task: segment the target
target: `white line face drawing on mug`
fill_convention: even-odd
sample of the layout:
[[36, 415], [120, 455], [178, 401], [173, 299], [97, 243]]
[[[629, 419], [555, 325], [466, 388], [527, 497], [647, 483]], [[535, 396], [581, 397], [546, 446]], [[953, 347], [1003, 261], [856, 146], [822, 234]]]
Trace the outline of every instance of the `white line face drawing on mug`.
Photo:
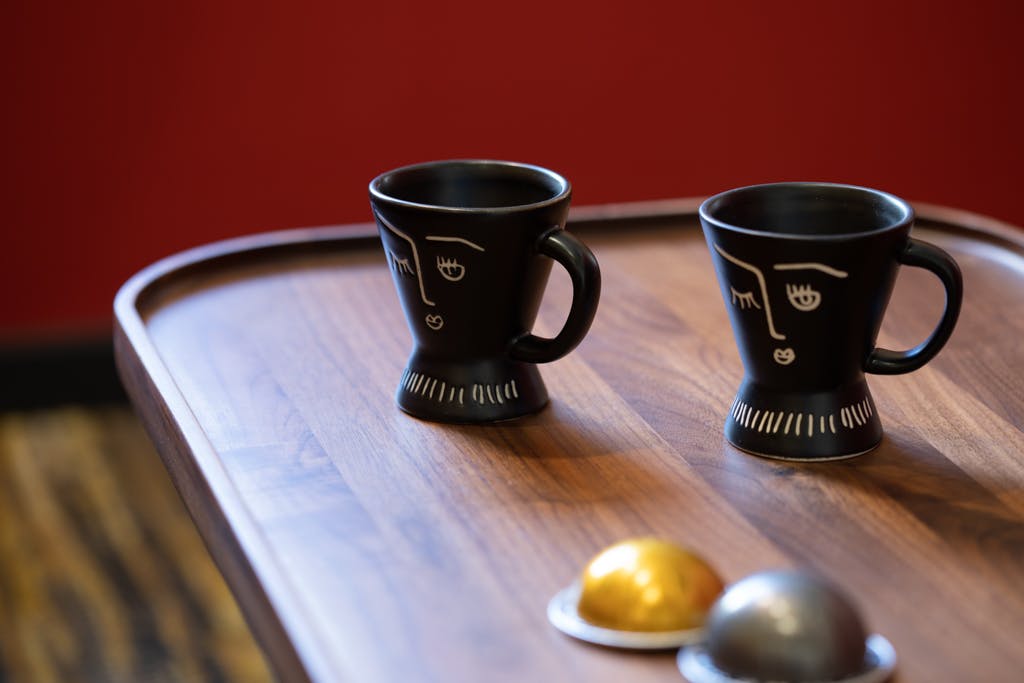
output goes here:
[[713, 248], [724, 258], [728, 261], [754, 274], [757, 279], [761, 292], [762, 300], [764, 304], [764, 310], [768, 326], [769, 333], [773, 339], [782, 340], [786, 339], [785, 335], [778, 333], [775, 328], [772, 316], [765, 279], [761, 270], [755, 266], [740, 260], [726, 252], [715, 243]]
[[414, 240], [389, 222], [377, 213], [377, 218], [384, 227], [401, 239], [407, 242], [411, 248], [415, 267], [415, 273], [419, 283], [420, 292], [421, 298], [424, 304], [430, 306], [435, 306], [436, 304], [428, 299], [425, 291], [419, 259], [418, 251]]
[[[420, 251], [414, 238], [399, 229], [377, 213], [376, 218], [386, 230], [407, 244], [411, 252], [412, 266], [407, 258], [403, 258], [391, 249], [387, 249], [392, 267], [397, 275], [406, 276], [416, 276], [418, 284], [420, 299], [426, 306], [437, 307], [437, 303], [428, 296], [420, 261]], [[436, 268], [445, 281], [456, 282], [463, 280], [467, 273], [467, 266], [454, 256], [436, 255]], [[487, 250], [482, 246], [463, 237], [435, 235], [427, 235], [424, 239], [431, 242], [445, 243], [466, 246], [481, 253]], [[435, 332], [442, 329], [444, 322], [442, 315], [433, 312], [425, 315], [423, 319], [427, 327]], [[435, 289], [436, 281], [430, 288]]]
[[[757, 280], [760, 290], [769, 334], [774, 339], [782, 341], [788, 338], [775, 327], [766, 279], [761, 268], [740, 259], [722, 249], [718, 244], [713, 244], [715, 251], [729, 262], [753, 274]], [[787, 299], [793, 308], [802, 312], [808, 312], [818, 309], [822, 302], [822, 293], [806, 283], [785, 283]], [[848, 272], [817, 262], [790, 262], [773, 264], [772, 270], [784, 272], [814, 270], [839, 279], [848, 278]], [[730, 282], [731, 303], [742, 310], [753, 309], [762, 309], [757, 304], [753, 291], [744, 292], [737, 290]], [[792, 364], [796, 358], [796, 350], [791, 347], [776, 347], [772, 353], [772, 359], [778, 364], [784, 366]]]

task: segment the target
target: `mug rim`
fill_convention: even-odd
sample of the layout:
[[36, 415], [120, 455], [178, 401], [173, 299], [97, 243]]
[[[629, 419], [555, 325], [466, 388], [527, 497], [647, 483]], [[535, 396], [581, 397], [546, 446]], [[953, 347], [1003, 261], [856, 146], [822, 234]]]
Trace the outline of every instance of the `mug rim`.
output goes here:
[[[745, 234], [782, 239], [791, 239], [803, 241], [837, 241], [898, 230], [913, 223], [916, 215], [910, 203], [888, 192], [858, 185], [815, 181], [787, 181], [751, 185], [734, 188], [710, 196], [701, 203], [698, 212], [700, 219], [718, 228]], [[736, 195], [749, 192], [769, 190], [773, 188], [800, 188], [804, 189], [821, 188], [844, 191], [854, 194], [871, 197], [877, 203], [884, 203], [897, 207], [903, 214], [901, 218], [883, 226], [852, 232], [834, 234], [818, 233], [792, 233], [763, 230], [736, 225], [714, 217], [711, 212], [722, 202]]]
[[[395, 206], [445, 213], [466, 214], [495, 213], [511, 213], [536, 209], [556, 204], [568, 198], [571, 194], [572, 187], [567, 179], [555, 171], [533, 164], [503, 160], [475, 158], [459, 158], [415, 163], [395, 168], [377, 175], [368, 185], [371, 199]], [[553, 180], [557, 185], [557, 192], [550, 197], [541, 201], [524, 204], [513, 204], [505, 206], [464, 207], [415, 202], [398, 198], [383, 191], [381, 187], [385, 180], [400, 175], [418, 171], [458, 166], [512, 169], [524, 171]]]

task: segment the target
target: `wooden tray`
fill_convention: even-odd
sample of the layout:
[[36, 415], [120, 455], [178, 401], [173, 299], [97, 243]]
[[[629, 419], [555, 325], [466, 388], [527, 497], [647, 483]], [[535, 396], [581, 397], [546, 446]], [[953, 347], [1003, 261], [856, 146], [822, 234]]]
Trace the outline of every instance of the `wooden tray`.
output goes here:
[[[282, 680], [565, 681], [680, 680], [672, 654], [630, 654], [575, 642], [548, 625], [544, 606], [602, 547], [627, 537], [654, 534], [694, 547], [730, 581], [770, 567], [803, 566], [824, 573], [857, 598], [870, 629], [885, 634], [898, 649], [900, 681], [1015, 681], [1024, 667], [1024, 396], [1024, 233], [993, 220], [923, 205], [915, 235], [949, 249], [964, 269], [966, 295], [960, 324], [947, 348], [926, 368], [908, 376], [868, 378], [887, 434], [880, 448], [862, 458], [830, 464], [788, 464], [745, 455], [725, 443], [720, 430], [742, 372], [692, 200], [577, 209], [569, 227], [593, 248], [603, 269], [604, 295], [591, 334], [571, 356], [542, 368], [553, 403], [538, 416], [495, 426], [443, 426], [415, 420], [397, 411], [392, 398], [411, 344], [372, 225], [272, 233], [208, 246], [161, 261], [130, 280], [116, 298], [117, 354], [122, 377], [179, 490]], [[903, 268], [879, 341], [888, 348], [907, 348], [924, 339], [939, 315], [943, 297], [937, 281], [921, 270]], [[559, 327], [569, 299], [569, 280], [555, 267], [539, 328], [548, 335]]]

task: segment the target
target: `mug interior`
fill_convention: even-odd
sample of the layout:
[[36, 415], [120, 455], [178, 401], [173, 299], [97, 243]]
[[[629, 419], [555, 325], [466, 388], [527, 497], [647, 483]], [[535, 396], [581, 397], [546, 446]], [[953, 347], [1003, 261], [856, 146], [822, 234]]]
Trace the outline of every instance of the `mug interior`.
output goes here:
[[822, 183], [779, 183], [747, 187], [729, 191], [711, 198], [701, 207], [701, 213], [707, 219], [720, 226], [777, 234], [834, 236], [885, 230], [904, 224], [912, 219], [913, 211], [907, 203], [887, 193], [860, 187]]
[[566, 194], [569, 189], [568, 182], [559, 175], [538, 167], [508, 162], [467, 160], [463, 161], [435, 162], [402, 168], [380, 176], [371, 185], [371, 191], [382, 198], [404, 203], [448, 209], [470, 209], [511, 208], [531, 206], [555, 200]]

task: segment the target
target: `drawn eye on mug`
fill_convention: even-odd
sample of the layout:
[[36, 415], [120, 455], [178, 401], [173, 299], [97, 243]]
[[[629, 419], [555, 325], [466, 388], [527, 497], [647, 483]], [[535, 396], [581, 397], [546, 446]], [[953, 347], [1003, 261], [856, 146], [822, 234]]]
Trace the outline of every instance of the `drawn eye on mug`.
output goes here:
[[392, 267], [397, 274], [404, 275], [415, 276], [415, 273], [410, 265], [408, 258], [400, 258], [395, 252], [391, 251], [390, 254], [390, 260]]
[[457, 259], [437, 256], [437, 268], [441, 275], [447, 280], [453, 282], [458, 282], [464, 277], [466, 270], [464, 266], [459, 263]]
[[817, 309], [821, 302], [821, 295], [819, 291], [815, 290], [809, 285], [796, 285], [787, 283], [785, 286], [787, 297], [791, 305], [798, 310], [807, 312]]
[[741, 292], [730, 286], [731, 298], [732, 303], [742, 309], [755, 308], [760, 310], [761, 306], [756, 302], [753, 291]]
[[753, 275], [756, 279], [757, 285], [761, 295], [761, 306], [756, 300], [753, 290], [743, 292], [736, 290], [730, 283], [730, 290], [732, 297], [732, 303], [741, 309], [754, 308], [763, 311], [769, 334], [775, 340], [786, 340], [786, 335], [781, 333], [776, 329], [772, 312], [772, 303], [769, 298], [764, 272], [760, 268], [738, 258], [722, 249], [718, 244], [713, 244], [714, 250], [730, 263]]

